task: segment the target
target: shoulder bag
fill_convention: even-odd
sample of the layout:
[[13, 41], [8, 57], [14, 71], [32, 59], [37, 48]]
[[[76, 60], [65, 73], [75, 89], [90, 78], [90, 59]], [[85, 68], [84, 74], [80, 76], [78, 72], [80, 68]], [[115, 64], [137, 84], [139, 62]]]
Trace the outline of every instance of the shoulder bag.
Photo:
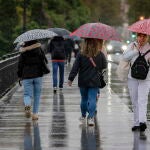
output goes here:
[[50, 68], [49, 70], [48, 63], [45, 61], [47, 60], [45, 55], [43, 51], [41, 50], [43, 49], [40, 50], [41, 56], [42, 61], [41, 59], [42, 63], [42, 70], [43, 74], [46, 74], [50, 73]]
[[106, 83], [104, 79], [104, 72], [106, 71], [100, 72], [97, 67], [95, 62], [94, 61], [92, 57], [89, 58], [93, 66], [96, 70], [97, 74], [95, 75], [99, 86], [99, 88], [104, 88], [106, 85]]

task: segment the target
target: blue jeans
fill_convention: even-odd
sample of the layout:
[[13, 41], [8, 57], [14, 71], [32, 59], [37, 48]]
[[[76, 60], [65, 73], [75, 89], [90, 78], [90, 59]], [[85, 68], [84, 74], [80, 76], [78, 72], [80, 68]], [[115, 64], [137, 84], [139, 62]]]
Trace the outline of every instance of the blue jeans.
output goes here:
[[59, 88], [63, 88], [64, 78], [64, 64], [66, 63], [62, 62], [52, 62], [53, 72], [53, 87], [57, 87], [57, 83], [58, 81], [57, 77], [58, 73], [58, 67], [59, 69]]
[[26, 105], [30, 105], [31, 107], [32, 102], [31, 100], [33, 96], [34, 99], [33, 106], [33, 113], [38, 113], [40, 100], [41, 93], [42, 83], [42, 77], [38, 77], [38, 78], [25, 79], [23, 80], [24, 90], [24, 104]]
[[98, 87], [96, 88], [80, 88], [81, 100], [81, 104], [80, 104], [82, 116], [85, 117], [86, 117], [86, 114], [88, 111], [89, 115], [88, 113], [88, 118], [91, 118], [95, 116], [96, 104], [96, 97], [99, 89]]

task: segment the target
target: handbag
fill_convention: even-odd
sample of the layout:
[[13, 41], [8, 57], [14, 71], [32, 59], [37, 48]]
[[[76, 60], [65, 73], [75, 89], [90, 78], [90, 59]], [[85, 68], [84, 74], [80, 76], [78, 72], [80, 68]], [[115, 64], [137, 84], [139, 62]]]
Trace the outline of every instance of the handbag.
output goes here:
[[90, 60], [92, 64], [95, 69], [97, 74], [96, 74], [94, 78], [96, 78], [98, 86], [100, 87], [98, 88], [104, 88], [106, 85], [106, 83], [104, 79], [104, 75], [105, 71], [101, 72], [99, 71], [92, 57], [90, 57]]
[[42, 63], [42, 68], [43, 74], [47, 74], [50, 73], [50, 70], [45, 60], [43, 60]]
[[48, 63], [45, 61], [47, 61], [46, 57], [43, 51], [42, 52], [42, 48], [40, 51], [42, 63], [42, 70], [43, 74], [47, 74], [50, 73], [50, 68], [49, 70]]
[[130, 62], [128, 61], [126, 61], [122, 58], [121, 58], [117, 67], [116, 73], [119, 79], [119, 80], [124, 81], [126, 81], [128, 76], [130, 66]]

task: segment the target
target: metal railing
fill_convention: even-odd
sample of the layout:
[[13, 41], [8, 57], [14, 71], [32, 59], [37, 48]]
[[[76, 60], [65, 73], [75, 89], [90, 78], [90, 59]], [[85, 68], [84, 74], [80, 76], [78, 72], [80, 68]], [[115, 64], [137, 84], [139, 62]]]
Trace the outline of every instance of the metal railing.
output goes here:
[[12, 52], [14, 53], [9, 53], [0, 57], [0, 61], [3, 60], [8, 59], [6, 58], [10, 58], [19, 54], [19, 52], [17, 51]]
[[17, 75], [17, 71], [18, 61], [19, 52], [15, 52], [15, 53], [8, 54], [1, 57], [0, 62], [0, 97], [2, 97], [6, 92], [10, 90], [17, 80], [18, 79]]
[[[18, 59], [20, 53], [18, 50], [8, 54], [2, 56], [1, 58], [0, 56], [0, 97], [1, 97], [7, 93], [14, 85], [18, 79], [17, 73]], [[42, 45], [42, 48], [47, 54], [46, 47], [47, 49], [46, 45]]]

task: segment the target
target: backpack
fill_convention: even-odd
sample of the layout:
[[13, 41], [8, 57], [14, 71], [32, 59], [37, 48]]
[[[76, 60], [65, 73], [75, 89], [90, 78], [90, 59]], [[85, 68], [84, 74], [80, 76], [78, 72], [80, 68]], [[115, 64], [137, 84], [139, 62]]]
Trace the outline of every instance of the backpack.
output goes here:
[[134, 62], [132, 66], [131, 67], [131, 76], [134, 78], [142, 80], [146, 79], [147, 75], [149, 71], [149, 68], [150, 64], [149, 66], [144, 56], [150, 52], [150, 50], [147, 51], [147, 52], [142, 55], [141, 54], [139, 51], [139, 56], [137, 58]]
[[65, 51], [64, 41], [53, 41], [55, 42], [51, 43], [52, 54], [52, 58], [55, 59], [65, 59], [65, 54], [66, 56]]

